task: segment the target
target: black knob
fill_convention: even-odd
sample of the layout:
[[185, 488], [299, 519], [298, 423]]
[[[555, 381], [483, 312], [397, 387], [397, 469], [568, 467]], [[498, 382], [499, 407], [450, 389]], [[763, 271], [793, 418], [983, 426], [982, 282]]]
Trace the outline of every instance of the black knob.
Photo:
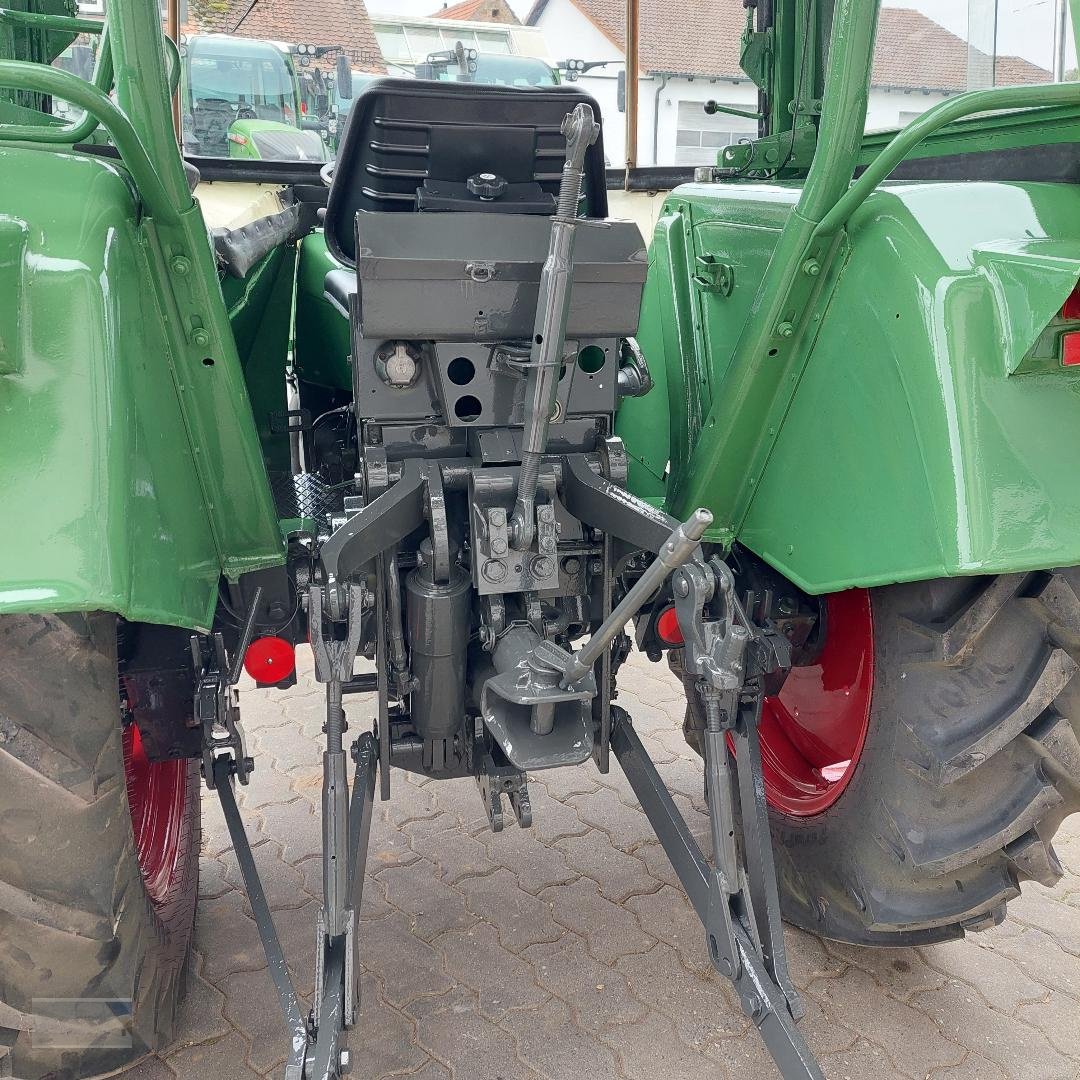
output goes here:
[[507, 181], [502, 177], [490, 172], [482, 172], [470, 176], [467, 181], [467, 188], [469, 192], [478, 197], [483, 201], [492, 201], [502, 196], [507, 188]]

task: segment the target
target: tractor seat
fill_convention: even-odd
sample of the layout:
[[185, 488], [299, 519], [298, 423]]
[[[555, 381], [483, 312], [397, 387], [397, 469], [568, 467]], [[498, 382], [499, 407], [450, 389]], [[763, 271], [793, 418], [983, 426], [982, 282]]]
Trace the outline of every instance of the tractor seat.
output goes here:
[[[323, 225], [329, 251], [349, 269], [355, 290], [356, 235], [363, 232], [362, 213], [370, 211], [394, 212], [461, 211], [501, 214], [553, 214], [565, 156], [565, 141], [559, 129], [566, 114], [584, 100], [601, 119], [596, 101], [574, 86], [522, 87], [386, 78], [368, 83], [350, 109], [340, 145]], [[584, 213], [591, 217], [607, 217], [607, 204], [602, 136], [588, 151], [585, 164]], [[327, 280], [327, 296], [342, 295], [333, 270]]]

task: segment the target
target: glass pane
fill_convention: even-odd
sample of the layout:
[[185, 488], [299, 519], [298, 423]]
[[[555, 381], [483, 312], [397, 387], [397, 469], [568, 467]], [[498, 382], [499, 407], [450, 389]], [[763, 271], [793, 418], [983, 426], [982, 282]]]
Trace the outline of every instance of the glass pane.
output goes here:
[[377, 40], [384, 57], [389, 60], [398, 60], [407, 61], [411, 59], [403, 30], [400, 26], [385, 26], [376, 24], [375, 31]]
[[509, 35], [504, 32], [477, 31], [475, 35], [478, 49], [484, 52], [500, 54], [510, 54], [510, 48]]
[[882, 0], [867, 122], [868, 130], [900, 127], [944, 99], [969, 89], [1059, 81], [1076, 64], [1066, 0]]
[[405, 29], [410, 54], [414, 62], [423, 62], [430, 53], [439, 51], [447, 47], [443, 42], [438, 29], [410, 25]]

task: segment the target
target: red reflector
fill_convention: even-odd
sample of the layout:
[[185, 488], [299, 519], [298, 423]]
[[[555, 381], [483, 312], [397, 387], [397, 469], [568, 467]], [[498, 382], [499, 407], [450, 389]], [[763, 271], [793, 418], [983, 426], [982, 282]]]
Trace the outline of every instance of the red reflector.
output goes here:
[[1065, 319], [1076, 320], [1080, 320], [1080, 284], [1078, 284], [1063, 306], [1061, 313], [1061, 317]]
[[676, 646], [684, 644], [684, 639], [674, 607], [667, 607], [659, 616], [656, 623], [656, 633], [665, 644]]
[[1064, 366], [1080, 366], [1080, 332], [1064, 335], [1062, 340], [1063, 344], [1062, 349], [1062, 362]]
[[279, 637], [269, 636], [255, 639], [251, 642], [244, 656], [244, 668], [253, 679], [260, 683], [278, 683], [289, 677], [295, 669], [295, 656], [293, 644]]

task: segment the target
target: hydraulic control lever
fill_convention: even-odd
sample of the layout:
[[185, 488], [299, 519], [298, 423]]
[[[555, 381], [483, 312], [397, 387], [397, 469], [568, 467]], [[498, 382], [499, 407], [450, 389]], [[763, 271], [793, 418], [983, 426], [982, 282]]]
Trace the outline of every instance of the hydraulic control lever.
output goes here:
[[575, 684], [591, 672], [593, 666], [611, 641], [650, 598], [670, 574], [691, 559], [699, 549], [699, 541], [713, 521], [713, 515], [707, 510], [699, 507], [686, 522], [678, 526], [662, 546], [657, 556], [604, 622], [576, 654], [567, 654], [568, 659], [564, 666], [561, 684], [564, 688]]
[[551, 417], [555, 407], [571, 298], [574, 242], [579, 220], [577, 215], [586, 152], [599, 136], [600, 128], [589, 105], [582, 101], [564, 119], [560, 129], [566, 139], [567, 149], [555, 215], [552, 220], [548, 254], [541, 273], [525, 395], [523, 450], [516, 502], [510, 524], [511, 545], [517, 550], [529, 549], [535, 536], [535, 499], [542, 457], [546, 450]]

